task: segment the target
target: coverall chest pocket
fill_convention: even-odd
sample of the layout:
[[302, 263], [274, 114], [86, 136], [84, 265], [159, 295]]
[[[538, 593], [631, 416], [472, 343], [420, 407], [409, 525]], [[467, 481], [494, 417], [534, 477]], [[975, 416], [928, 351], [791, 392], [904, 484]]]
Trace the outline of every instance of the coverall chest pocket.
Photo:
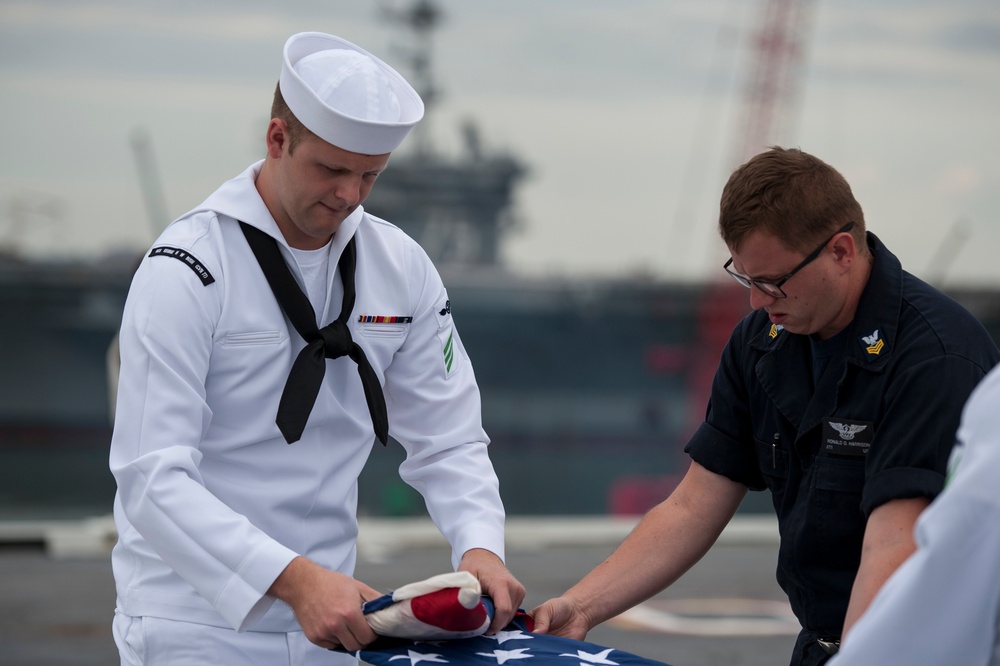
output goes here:
[[819, 527], [827, 534], [855, 534], [858, 523], [863, 523], [863, 516], [860, 508], [865, 479], [865, 461], [861, 459], [840, 459], [820, 455], [814, 459], [810, 499], [811, 512]]

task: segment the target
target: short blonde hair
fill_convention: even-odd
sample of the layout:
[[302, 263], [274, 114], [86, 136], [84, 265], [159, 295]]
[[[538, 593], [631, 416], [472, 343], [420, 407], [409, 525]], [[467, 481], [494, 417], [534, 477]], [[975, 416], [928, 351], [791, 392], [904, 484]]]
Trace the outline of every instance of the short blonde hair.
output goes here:
[[317, 136], [304, 126], [289, 108], [281, 93], [280, 84], [276, 87], [271, 109], [271, 119], [281, 119], [285, 124], [287, 129], [289, 143], [288, 148], [290, 155], [299, 141]]

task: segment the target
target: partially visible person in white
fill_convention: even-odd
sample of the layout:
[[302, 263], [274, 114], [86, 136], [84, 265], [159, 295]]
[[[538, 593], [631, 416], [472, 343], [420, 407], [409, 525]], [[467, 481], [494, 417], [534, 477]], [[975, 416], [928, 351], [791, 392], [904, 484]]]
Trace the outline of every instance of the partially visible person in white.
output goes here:
[[893, 574], [844, 641], [839, 653], [827, 666], [883, 666], [900, 663], [909, 666], [955, 665], [967, 666], [1000, 665], [1000, 481], [1000, 367], [989, 373], [970, 397], [963, 412], [956, 446], [951, 455], [946, 489], [920, 517], [915, 528], [916, 552]]

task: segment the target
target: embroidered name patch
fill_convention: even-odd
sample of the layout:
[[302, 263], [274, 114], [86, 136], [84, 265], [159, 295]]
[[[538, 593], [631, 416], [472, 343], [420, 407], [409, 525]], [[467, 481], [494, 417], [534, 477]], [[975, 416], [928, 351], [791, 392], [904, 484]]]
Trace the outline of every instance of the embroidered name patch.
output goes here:
[[163, 256], [175, 258], [181, 261], [197, 274], [204, 286], [208, 286], [214, 282], [214, 278], [208, 270], [195, 257], [185, 250], [167, 246], [159, 246], [153, 248], [148, 256], [150, 257]]
[[358, 323], [395, 324], [408, 324], [413, 322], [413, 316], [377, 315], [360, 315], [358, 319]]
[[867, 456], [874, 437], [874, 424], [870, 422], [856, 421], [832, 417], [823, 419], [823, 436], [821, 450], [834, 454], [856, 456]]

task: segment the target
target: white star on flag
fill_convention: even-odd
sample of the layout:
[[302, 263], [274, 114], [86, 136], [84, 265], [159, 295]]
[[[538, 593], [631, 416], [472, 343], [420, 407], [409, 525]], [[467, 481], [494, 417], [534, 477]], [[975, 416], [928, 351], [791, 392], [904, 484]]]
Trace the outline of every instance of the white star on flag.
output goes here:
[[516, 630], [514, 631], [499, 631], [495, 634], [490, 636], [485, 636], [485, 638], [496, 640], [502, 645], [506, 640], [526, 640], [534, 638], [529, 635], [525, 635], [521, 630]]
[[565, 653], [558, 655], [560, 656], [577, 658], [581, 660], [580, 666], [585, 666], [588, 664], [598, 664], [618, 666], [618, 662], [611, 661], [606, 657], [614, 650], [610, 648], [598, 653], [592, 654], [579, 650], [574, 654], [569, 654]]
[[499, 664], [503, 664], [509, 660], [533, 658], [532, 654], [523, 654], [528, 651], [528, 648], [520, 648], [522, 649], [508, 650], [494, 650], [493, 653], [476, 653], [477, 655], [487, 657], [493, 657], [497, 659]]
[[407, 656], [397, 655], [390, 658], [389, 661], [393, 661], [398, 659], [402, 660], [409, 659], [412, 666], [422, 661], [438, 663], [449, 663], [447, 660], [441, 659], [439, 654], [424, 654], [416, 652], [412, 650], [407, 650]]

